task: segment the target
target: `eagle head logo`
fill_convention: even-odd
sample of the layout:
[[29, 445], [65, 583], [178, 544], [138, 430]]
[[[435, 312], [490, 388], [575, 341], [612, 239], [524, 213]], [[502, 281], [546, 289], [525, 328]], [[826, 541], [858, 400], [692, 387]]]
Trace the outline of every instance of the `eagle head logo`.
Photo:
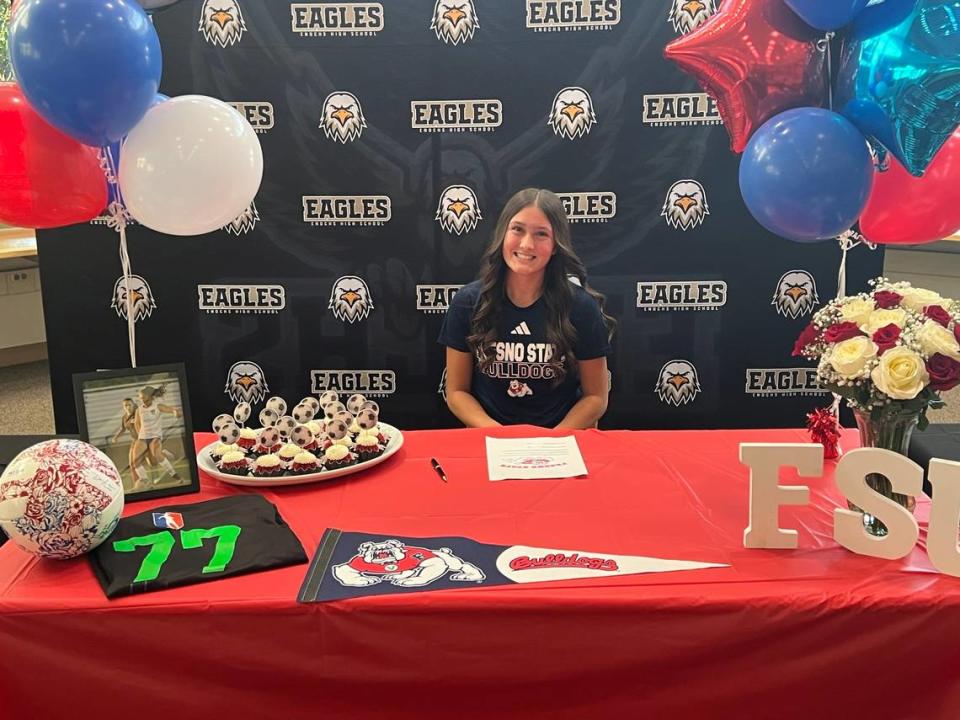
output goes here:
[[704, 187], [696, 180], [686, 179], [675, 182], [668, 191], [661, 214], [670, 226], [686, 231], [701, 224], [709, 213]]
[[343, 276], [336, 281], [331, 292], [328, 308], [332, 310], [336, 318], [342, 321], [351, 323], [365, 319], [374, 307], [369, 289], [364, 280], [356, 276]]
[[660, 372], [655, 390], [661, 401], [678, 407], [694, 400], [701, 389], [696, 369], [689, 361], [678, 359], [674, 359], [664, 364]]
[[245, 22], [237, 0], [204, 0], [201, 11], [201, 16], [198, 29], [206, 41], [224, 48], [239, 41], [246, 28]]
[[435, 217], [445, 231], [449, 233], [464, 234], [474, 230], [482, 218], [475, 193], [471, 188], [463, 185], [453, 185], [448, 187], [442, 192]]
[[771, 303], [776, 309], [778, 313], [791, 318], [796, 318], [812, 312], [814, 307], [819, 301], [814, 279], [810, 273], [802, 270], [792, 270], [783, 274], [779, 281]]
[[229, 234], [238, 235], [244, 234], [253, 230], [260, 217], [254, 202], [250, 202], [252, 203], [235, 219], [223, 227]]
[[128, 281], [123, 275], [116, 281], [113, 292], [111, 307], [116, 311], [118, 316], [126, 320], [127, 315], [128, 300], [132, 307], [134, 323], [150, 316], [157, 305], [150, 287], [146, 280], [138, 275], [131, 275]]
[[552, 126], [556, 134], [572, 140], [589, 133], [592, 127], [596, 122], [596, 118], [591, 97], [582, 87], [567, 87], [558, 92], [554, 100], [548, 124]]
[[671, 8], [668, 19], [672, 24], [675, 31], [679, 34], [688, 34], [703, 24], [708, 19], [717, 12], [717, 0], [671, 0]]
[[322, 122], [320, 126], [328, 138], [345, 144], [359, 138], [366, 124], [359, 101], [352, 93], [337, 91], [329, 94], [324, 102]]
[[465, 43], [473, 37], [475, 30], [479, 28], [479, 23], [472, 0], [437, 0], [434, 9], [430, 29], [434, 30], [438, 38], [448, 44], [456, 45], [461, 42]]
[[269, 390], [262, 369], [255, 363], [248, 361], [240, 361], [233, 364], [229, 370], [225, 388], [225, 393], [235, 402], [246, 402], [252, 404], [262, 402]]

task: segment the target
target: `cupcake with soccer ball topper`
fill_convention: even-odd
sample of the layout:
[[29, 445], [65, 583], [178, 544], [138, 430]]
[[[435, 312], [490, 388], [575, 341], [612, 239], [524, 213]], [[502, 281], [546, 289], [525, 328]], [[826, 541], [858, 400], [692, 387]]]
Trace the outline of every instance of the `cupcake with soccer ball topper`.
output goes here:
[[335, 443], [324, 451], [324, 465], [327, 470], [338, 470], [356, 464], [357, 460], [357, 456], [353, 453], [344, 445]]
[[223, 456], [230, 452], [242, 452], [236, 443], [227, 444], [219, 441], [216, 446], [210, 451], [211, 458], [215, 464], [219, 463]]
[[353, 448], [360, 463], [371, 460], [383, 454], [385, 447], [380, 443], [375, 435], [361, 433], [354, 439]]
[[255, 429], [243, 427], [245, 428], [240, 428], [239, 437], [236, 443], [242, 451], [248, 454], [252, 454], [257, 444], [257, 434]]
[[297, 445], [292, 443], [286, 443], [277, 454], [281, 461], [285, 469], [290, 469], [293, 464], [295, 457], [300, 453], [304, 451]]
[[356, 417], [356, 424], [363, 431], [361, 433], [374, 435], [378, 440], [381, 445], [386, 446], [390, 438], [382, 431], [379, 425], [379, 406], [375, 403], [371, 401], [367, 401]]
[[281, 477], [284, 473], [284, 468], [278, 455], [274, 454], [266, 454], [257, 458], [254, 463], [251, 471], [254, 477], [263, 478], [276, 478]]
[[218, 468], [221, 473], [238, 476], [246, 476], [248, 472], [250, 464], [245, 454], [240, 451], [231, 451], [222, 456], [218, 464]]
[[263, 427], [257, 434], [257, 442], [252, 451], [255, 458], [265, 455], [278, 453], [282, 447], [281, 439], [279, 431], [274, 427]]
[[294, 458], [289, 470], [290, 474], [295, 475], [305, 475], [320, 472], [323, 468], [315, 455], [309, 451], [301, 450]]
[[316, 437], [307, 425], [297, 425], [291, 433], [291, 441], [303, 450], [310, 452], [315, 452], [318, 448], [318, 441]]

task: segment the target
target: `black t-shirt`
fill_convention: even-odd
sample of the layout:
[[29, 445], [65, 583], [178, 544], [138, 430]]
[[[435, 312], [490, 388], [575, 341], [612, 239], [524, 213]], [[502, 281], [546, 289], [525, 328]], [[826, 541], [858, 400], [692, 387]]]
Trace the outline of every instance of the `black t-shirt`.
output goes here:
[[[546, 427], [558, 425], [582, 394], [578, 376], [568, 368], [563, 382], [553, 387], [553, 368], [548, 364], [557, 348], [546, 337], [547, 325], [542, 297], [529, 307], [519, 309], [505, 297], [495, 343], [491, 349], [495, 360], [483, 374], [475, 358], [471, 392], [492, 419], [503, 424], [531, 424]], [[577, 333], [577, 339], [572, 351], [577, 360], [589, 360], [609, 355], [611, 351], [607, 330], [598, 303], [579, 286], [570, 283], [574, 294], [569, 317]], [[480, 293], [480, 281], [465, 286], [456, 294], [445, 317], [438, 340], [440, 344], [465, 352], [472, 352], [466, 340], [471, 333], [471, 321]]]
[[259, 495], [243, 495], [184, 505], [166, 506], [121, 519], [113, 533], [89, 555], [95, 575], [109, 598], [213, 580], [307, 562], [307, 557], [299, 541], [283, 520], [275, 506]]

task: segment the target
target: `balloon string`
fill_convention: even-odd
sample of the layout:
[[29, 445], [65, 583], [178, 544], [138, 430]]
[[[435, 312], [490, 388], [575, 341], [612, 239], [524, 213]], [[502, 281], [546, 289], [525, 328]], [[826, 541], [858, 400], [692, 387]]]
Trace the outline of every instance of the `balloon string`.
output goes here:
[[832, 55], [831, 42], [836, 33], [831, 31], [826, 33], [825, 37], [821, 42], [825, 48], [826, 54], [827, 75], [828, 109], [833, 111], [834, 107], [833, 96], [833, 90]]
[[135, 319], [131, 290], [131, 269], [126, 236], [126, 224], [121, 222], [118, 229], [120, 240], [119, 245], [120, 257], [124, 278], [124, 284], [126, 299], [126, 312], [128, 335], [128, 343], [132, 369], [137, 367], [136, 356]]

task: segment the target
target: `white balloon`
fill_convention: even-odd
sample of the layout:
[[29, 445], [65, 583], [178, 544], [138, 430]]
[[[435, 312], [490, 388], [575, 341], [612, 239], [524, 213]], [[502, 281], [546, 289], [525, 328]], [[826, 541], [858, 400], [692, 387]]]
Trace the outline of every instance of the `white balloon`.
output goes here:
[[151, 108], [129, 134], [123, 143], [119, 171], [119, 185], [128, 210], [137, 221], [154, 230], [172, 235], [189, 236], [203, 234], [223, 227], [243, 212], [254, 199], [261, 182], [263, 171], [263, 157], [259, 141], [253, 128], [235, 108], [217, 99], [200, 95], [186, 95], [172, 98]]

